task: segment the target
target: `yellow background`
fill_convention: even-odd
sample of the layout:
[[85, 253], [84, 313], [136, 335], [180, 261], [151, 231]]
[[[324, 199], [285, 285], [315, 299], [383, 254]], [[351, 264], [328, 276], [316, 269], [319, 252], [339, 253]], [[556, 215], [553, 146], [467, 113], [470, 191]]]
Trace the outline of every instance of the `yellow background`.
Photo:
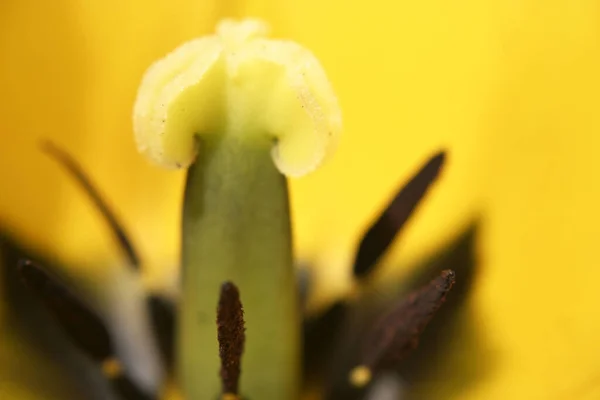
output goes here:
[[[73, 266], [70, 272], [100, 286], [119, 265], [120, 257], [91, 204], [59, 167], [39, 151], [38, 142], [46, 137], [75, 154], [118, 210], [145, 258], [148, 284], [157, 285], [176, 263], [178, 212], [183, 174], [158, 170], [136, 153], [131, 130], [131, 107], [141, 75], [149, 63], [187, 39], [210, 32], [221, 16], [259, 16], [271, 22], [275, 36], [294, 39], [312, 49], [326, 68], [343, 106], [345, 131], [337, 156], [317, 173], [292, 183], [295, 231], [298, 255], [313, 262], [321, 279], [319, 289], [330, 288], [314, 304], [344, 293], [348, 286], [346, 273], [359, 233], [398, 186], [433, 152], [446, 147], [450, 156], [445, 173], [390, 258], [397, 274], [407, 273], [403, 266], [448, 242], [466, 223], [481, 215], [483, 228], [478, 243], [481, 270], [469, 305], [485, 346], [473, 352], [467, 342], [450, 350], [433, 383], [418, 389], [429, 398], [492, 399], [591, 399], [600, 397], [600, 340], [599, 286], [600, 192], [597, 174], [600, 169], [600, 4], [593, 0], [495, 0], [355, 1], [291, 0], [208, 2], [196, 0], [75, 1], [6, 0], [0, 3], [0, 224], [24, 242]], [[492, 362], [491, 370], [480, 380], [460, 389], [452, 383], [464, 368]]]

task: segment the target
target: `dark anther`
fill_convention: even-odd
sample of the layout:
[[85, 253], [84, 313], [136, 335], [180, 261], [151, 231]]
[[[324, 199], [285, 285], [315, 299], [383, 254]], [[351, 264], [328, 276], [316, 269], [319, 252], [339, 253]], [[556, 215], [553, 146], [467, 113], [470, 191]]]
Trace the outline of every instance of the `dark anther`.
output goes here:
[[443, 303], [455, 282], [455, 273], [451, 270], [445, 270], [428, 284], [421, 288], [411, 293], [407, 297], [396, 304], [376, 322], [366, 340], [361, 363], [372, 371], [394, 364], [406, 356], [409, 352], [417, 347], [420, 335]]
[[399, 192], [376, 221], [368, 230], [361, 240], [353, 267], [354, 275], [358, 278], [365, 278], [373, 269], [379, 259], [383, 255], [423, 198], [431, 185], [437, 178], [445, 160], [445, 152], [440, 152], [430, 159], [420, 170]]
[[82, 167], [66, 152], [50, 142], [44, 142], [42, 146], [43, 150], [61, 164], [75, 179], [81, 186], [85, 192], [91, 199], [102, 215], [105, 219], [130, 265], [138, 270], [140, 263], [140, 258], [135, 250], [131, 241], [126, 233], [123, 225], [118, 219], [115, 213], [101, 195], [99, 191], [88, 176], [84, 172]]
[[112, 348], [109, 334], [102, 320], [90, 308], [74, 295], [57, 279], [41, 268], [30, 261], [22, 261], [19, 265], [19, 270], [24, 283], [35, 293], [58, 320], [63, 328], [71, 338], [82, 350], [96, 361], [100, 362], [112, 356]]
[[[19, 262], [19, 270], [21, 278], [25, 284], [43, 303], [50, 311], [73, 342], [86, 354], [101, 366], [116, 360], [109, 332], [101, 318], [87, 305], [76, 296], [58, 279], [31, 261], [25, 260]], [[120, 397], [125, 400], [149, 400], [155, 397], [147, 394], [126, 376], [125, 372], [119, 369], [106, 376]]]
[[219, 351], [221, 362], [221, 369], [220, 374], [222, 382], [222, 390], [223, 394], [239, 395], [238, 391], [239, 379], [241, 371], [241, 359], [244, 348], [245, 336], [245, 331], [242, 305], [237, 287], [232, 282], [225, 282], [221, 287], [219, 302], [217, 312], [217, 318]]

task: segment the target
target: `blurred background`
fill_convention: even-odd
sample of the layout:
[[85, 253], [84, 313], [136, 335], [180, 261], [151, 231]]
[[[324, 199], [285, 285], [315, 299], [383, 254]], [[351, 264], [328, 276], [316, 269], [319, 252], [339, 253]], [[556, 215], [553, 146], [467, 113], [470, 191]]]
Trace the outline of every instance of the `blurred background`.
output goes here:
[[[344, 116], [344, 133], [336, 156], [316, 173], [291, 182], [295, 245], [298, 259], [309, 266], [315, 281], [308, 307], [315, 312], [350, 291], [350, 267], [359, 236], [402, 183], [431, 155], [443, 148], [449, 152], [444, 174], [384, 262], [381, 279], [409, 277], [420, 262], [450, 245], [476, 221], [478, 229], [473, 239], [478, 271], [456, 318], [459, 328], [414, 391], [424, 399], [600, 399], [600, 300], [599, 289], [600, 188], [597, 177], [600, 166], [600, 2], [589, 0], [462, 0], [388, 1], [194, 0], [66, 1], [3, 0], [0, 5], [0, 230], [11, 240], [64, 266], [64, 274], [90, 290], [100, 303], [122, 268], [120, 256], [95, 207], [59, 166], [40, 151], [39, 142], [48, 138], [75, 156], [113, 204], [143, 256], [144, 279], [149, 288], [172, 293], [177, 274], [179, 213], [184, 174], [152, 167], [135, 149], [131, 124], [132, 105], [141, 76], [149, 64], [184, 41], [211, 32], [222, 17], [260, 16], [271, 24], [274, 37], [290, 38], [310, 48], [322, 63], [340, 99]], [[11, 315], [20, 313], [3, 285], [0, 294], [0, 398], [62, 399], [70, 389], [68, 377], [39, 346], [51, 332], [40, 329], [27, 337], [14, 332]]]

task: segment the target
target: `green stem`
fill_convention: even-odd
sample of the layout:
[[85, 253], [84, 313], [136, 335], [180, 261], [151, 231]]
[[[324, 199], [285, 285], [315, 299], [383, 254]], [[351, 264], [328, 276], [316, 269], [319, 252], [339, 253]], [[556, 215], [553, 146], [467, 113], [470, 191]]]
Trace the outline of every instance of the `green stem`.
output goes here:
[[216, 310], [220, 285], [229, 279], [239, 287], [246, 323], [246, 344], [242, 362], [241, 395], [253, 400], [292, 399], [299, 397], [299, 323], [296, 286], [293, 272], [287, 181], [274, 166], [270, 153], [272, 142], [255, 137], [245, 138], [241, 135], [210, 136], [201, 143], [199, 158], [188, 170], [183, 216], [182, 260], [183, 264], [183, 298], [180, 323], [179, 366], [186, 400], [216, 399], [220, 393], [219, 365], [216, 322]]

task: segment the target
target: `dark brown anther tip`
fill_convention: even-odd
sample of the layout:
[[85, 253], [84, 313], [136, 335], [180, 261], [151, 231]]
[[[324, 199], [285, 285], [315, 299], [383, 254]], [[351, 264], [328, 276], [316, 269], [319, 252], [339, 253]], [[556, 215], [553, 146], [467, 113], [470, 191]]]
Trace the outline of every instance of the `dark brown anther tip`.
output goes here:
[[231, 282], [222, 283], [217, 312], [217, 325], [218, 331], [219, 353], [221, 361], [221, 368], [220, 373], [222, 384], [222, 394], [226, 394], [235, 395], [239, 394], [239, 380], [241, 372], [241, 360], [244, 348], [245, 338], [245, 330], [242, 304], [240, 300], [239, 289]]
[[358, 279], [365, 279], [372, 273], [379, 260], [384, 254], [413, 214], [431, 186], [439, 176], [446, 159], [446, 152], [442, 151], [437, 153], [427, 161], [413, 177], [397, 193], [378, 218], [368, 229], [362, 238], [358, 248], [353, 267], [354, 276]]
[[441, 281], [438, 285], [438, 290], [442, 291], [447, 292], [452, 288], [455, 283], [456, 279], [456, 275], [454, 271], [452, 270], [445, 270], [440, 274], [439, 278], [442, 282]]
[[435, 174], [438, 174], [442, 167], [446, 161], [447, 156], [447, 152], [445, 151], [439, 151], [438, 153], [433, 156], [427, 164], [428, 165], [433, 169], [436, 170]]
[[400, 361], [418, 346], [419, 338], [437, 311], [445, 301], [447, 295], [455, 283], [455, 272], [451, 270], [444, 270], [428, 284], [414, 291], [395, 305], [377, 321], [366, 340], [361, 364], [375, 371]]

